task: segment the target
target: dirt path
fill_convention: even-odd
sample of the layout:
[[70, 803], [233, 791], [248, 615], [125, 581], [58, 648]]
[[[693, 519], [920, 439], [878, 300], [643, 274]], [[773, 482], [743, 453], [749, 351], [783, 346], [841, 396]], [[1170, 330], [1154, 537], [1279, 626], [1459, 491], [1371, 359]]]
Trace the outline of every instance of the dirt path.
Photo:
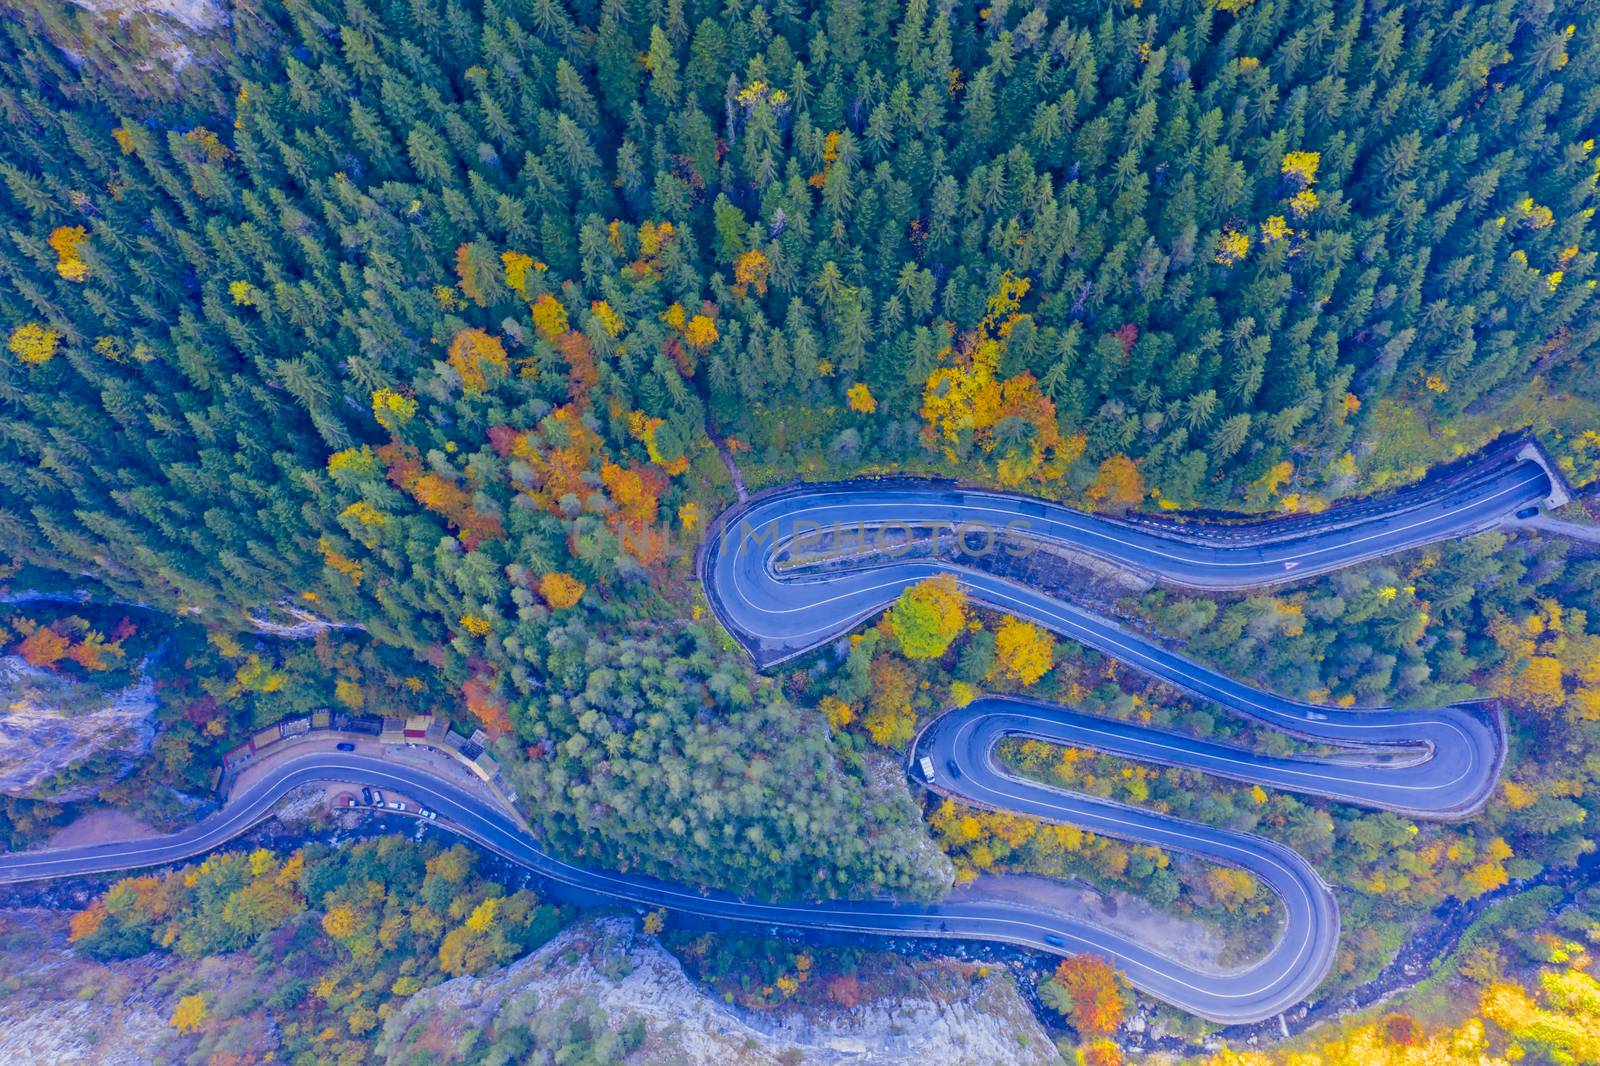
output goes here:
[[718, 452], [729, 474], [734, 486], [738, 501], [743, 503], [748, 501], [749, 495], [746, 485], [731, 450], [724, 441], [714, 430], [708, 409], [705, 428], [708, 437]]
[[[1238, 944], [1229, 944], [1219, 928], [1171, 914], [1127, 893], [1103, 893], [1082, 884], [1029, 875], [1010, 874], [1000, 878], [983, 874], [969, 885], [953, 890], [950, 899], [963, 901], [996, 900], [1038, 908], [1086, 921], [1148, 944], [1169, 957], [1193, 968], [1218, 974], [1237, 973], [1249, 967], [1251, 954]], [[1245, 961], [1230, 960], [1230, 956], [1245, 956]]]
[[86, 813], [52, 834], [45, 846], [53, 848], [114, 843], [156, 835], [158, 831], [140, 819], [124, 811], [113, 809], [101, 809]]
[[1541, 514], [1522, 521], [1522, 525], [1547, 533], [1564, 536], [1589, 543], [1600, 543], [1600, 527], [1555, 518]]

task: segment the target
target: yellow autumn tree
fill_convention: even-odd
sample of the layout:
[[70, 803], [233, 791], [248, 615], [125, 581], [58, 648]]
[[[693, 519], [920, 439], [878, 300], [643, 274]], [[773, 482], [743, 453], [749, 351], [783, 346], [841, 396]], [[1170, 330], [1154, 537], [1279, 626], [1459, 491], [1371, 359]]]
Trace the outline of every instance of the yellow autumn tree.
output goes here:
[[967, 463], [974, 448], [984, 456], [993, 456], [997, 478], [1006, 485], [1018, 485], [1029, 479], [1048, 480], [1058, 477], [1083, 454], [1085, 439], [1079, 433], [1063, 438], [1054, 403], [1045, 394], [1029, 371], [1002, 380], [998, 372], [1005, 346], [1016, 327], [1030, 317], [1018, 310], [1031, 282], [1006, 271], [986, 305], [986, 314], [977, 327], [940, 355], [949, 364], [933, 370], [924, 383], [921, 410], [924, 446], [942, 449], [948, 463]]
[[1250, 236], [1246, 233], [1227, 227], [1219, 236], [1214, 261], [1225, 266], [1231, 266], [1245, 258], [1250, 247]]
[[[1552, 1010], [1541, 1007], [1524, 989], [1510, 982], [1502, 981], [1493, 984], [1484, 991], [1479, 1004], [1484, 1016], [1518, 1039], [1559, 1054], [1548, 1058], [1541, 1055], [1536, 1061], [1592, 1063], [1600, 1060], [1600, 1028], [1594, 1010]], [[1590, 989], [1591, 996], [1600, 990]]]
[[904, 663], [888, 656], [880, 655], [871, 662], [869, 673], [870, 682], [866, 713], [861, 724], [874, 743], [886, 748], [900, 748], [909, 742], [915, 733], [916, 715], [911, 702], [916, 690], [916, 677]]
[[417, 410], [417, 403], [415, 399], [389, 388], [381, 388], [372, 393], [372, 406], [375, 418], [384, 429], [394, 432], [413, 418]]
[[88, 241], [88, 231], [82, 226], [59, 226], [49, 234], [48, 243], [58, 256], [57, 271], [62, 278], [74, 282], [84, 282], [88, 276], [88, 267], [82, 258], [80, 247]]
[[858, 382], [850, 386], [847, 392], [847, 398], [850, 409], [859, 413], [872, 414], [877, 410], [877, 402], [866, 384]]
[[1018, 681], [1025, 686], [1033, 685], [1053, 667], [1055, 641], [1051, 634], [1040, 626], [1008, 616], [1002, 622], [995, 632], [995, 677]]
[[343, 903], [337, 904], [326, 911], [321, 922], [324, 932], [336, 939], [347, 939], [356, 933], [358, 925], [356, 912], [352, 906]]
[[888, 627], [895, 637], [903, 654], [912, 659], [932, 659], [943, 654], [966, 625], [966, 594], [953, 575], [945, 574], [927, 579], [904, 590], [887, 615]]
[[555, 297], [547, 292], [539, 295], [532, 305], [531, 312], [536, 331], [546, 340], [553, 342], [570, 329], [566, 309]]
[[552, 609], [562, 609], [571, 607], [578, 603], [585, 590], [585, 584], [564, 573], [551, 572], [543, 575], [540, 580], [540, 594]]
[[1311, 151], [1293, 151], [1285, 154], [1281, 163], [1280, 170], [1284, 176], [1301, 186], [1308, 186], [1315, 183], [1320, 162], [1320, 153]]
[[8, 349], [19, 361], [32, 365], [41, 365], [48, 362], [55, 356], [62, 336], [55, 330], [38, 323], [28, 323], [16, 327], [9, 336]]
[[1236, 911], [1255, 896], [1257, 887], [1255, 879], [1248, 872], [1232, 867], [1219, 865], [1208, 867], [1205, 877], [1205, 884], [1213, 899], [1228, 911]]
[[196, 1031], [204, 1020], [207, 1013], [205, 997], [203, 993], [195, 993], [183, 997], [176, 1005], [170, 1018], [170, 1023], [179, 1034], [187, 1034]]
[[842, 729], [854, 721], [856, 713], [852, 705], [832, 695], [822, 697], [817, 708], [824, 714], [831, 728], [835, 731]]
[[625, 323], [619, 313], [615, 311], [607, 301], [603, 300], [591, 301], [590, 309], [595, 318], [610, 337], [614, 338], [619, 336], [625, 328]]
[[458, 332], [449, 345], [448, 362], [460, 378], [464, 391], [471, 393], [482, 392], [487, 387], [489, 370], [497, 375], [508, 371], [506, 351], [500, 339], [479, 328], [467, 328]]
[[709, 347], [719, 339], [719, 335], [714, 319], [704, 314], [698, 314], [689, 320], [684, 331], [685, 338], [691, 346], [698, 350], [703, 350]]
[[735, 280], [734, 293], [742, 300], [750, 287], [754, 287], [759, 296], [767, 293], [767, 282], [770, 271], [770, 265], [765, 255], [760, 250], [752, 249], [741, 254], [735, 263]]
[[515, 251], [505, 251], [500, 257], [504, 268], [506, 285], [525, 299], [529, 298], [529, 271], [540, 272], [547, 270], [546, 265], [535, 260], [527, 254]]
[[1497, 678], [1495, 684], [1496, 691], [1506, 698], [1539, 711], [1549, 711], [1561, 705], [1566, 698], [1560, 661], [1550, 656], [1534, 655], [1529, 657], [1518, 667], [1514, 667]]
[[339, 702], [354, 710], [358, 710], [363, 706], [365, 697], [364, 691], [358, 682], [341, 677], [335, 684], [335, 695]]

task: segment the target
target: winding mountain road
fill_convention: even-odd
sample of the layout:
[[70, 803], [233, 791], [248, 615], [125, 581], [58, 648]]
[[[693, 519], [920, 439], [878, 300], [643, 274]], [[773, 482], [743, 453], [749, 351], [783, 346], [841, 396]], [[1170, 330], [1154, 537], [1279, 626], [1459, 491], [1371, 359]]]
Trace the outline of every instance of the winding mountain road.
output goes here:
[[[1006, 736], [1034, 737], [1431, 818], [1464, 817], [1482, 806], [1494, 787], [1505, 744], [1498, 719], [1466, 706], [1422, 712], [1340, 710], [1291, 701], [1239, 683], [1089, 612], [983, 569], [970, 544], [986, 530], [1010, 526], [999, 552], [1022, 544], [1078, 551], [1178, 584], [1210, 589], [1265, 586], [1491, 527], [1558, 491], [1542, 464], [1522, 452], [1487, 460], [1448, 481], [1301, 521], [1292, 528], [1135, 524], [1084, 514], [1037, 500], [923, 483], [876, 483], [791, 489], [742, 503], [720, 520], [701, 557], [702, 578], [718, 618], [762, 666], [795, 656], [840, 634], [890, 604], [903, 588], [935, 573], [953, 573], [974, 599], [1045, 626], [1262, 723], [1354, 753], [1340, 760], [1268, 756], [1016, 698], [988, 697], [934, 719], [912, 745], [912, 764], [926, 754], [936, 766], [932, 786], [973, 804], [1027, 814], [1240, 867], [1262, 879], [1284, 901], [1285, 933], [1262, 960], [1227, 975], [1198, 971], [1091, 922], [1011, 903], [968, 901], [909, 906], [885, 901], [777, 904], [570, 865], [549, 854], [494, 805], [420, 768], [352, 754], [321, 752], [291, 759], [216, 814], [176, 834], [125, 843], [0, 856], [0, 884], [172, 863], [213, 849], [263, 819], [286, 793], [303, 784], [336, 781], [394, 789], [425, 803], [479, 844], [585, 895], [757, 925], [1004, 941], [1056, 953], [1092, 951], [1113, 961], [1138, 988], [1194, 1013], [1224, 1023], [1252, 1022], [1281, 1012], [1312, 993], [1330, 967], [1338, 937], [1339, 911], [1329, 887], [1294, 850], [1257, 836], [1194, 823], [1026, 781], [995, 761], [994, 746]], [[960, 524], [970, 550], [953, 558], [901, 558], [903, 540]]]

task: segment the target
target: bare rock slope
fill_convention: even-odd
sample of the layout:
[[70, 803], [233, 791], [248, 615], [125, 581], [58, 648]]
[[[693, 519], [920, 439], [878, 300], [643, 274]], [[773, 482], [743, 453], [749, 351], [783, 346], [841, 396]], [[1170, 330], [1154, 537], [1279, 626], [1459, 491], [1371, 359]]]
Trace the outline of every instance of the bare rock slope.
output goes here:
[[97, 755], [111, 755], [115, 772], [126, 770], [149, 748], [154, 732], [154, 715], [157, 705], [153, 682], [143, 666], [135, 683], [109, 693], [97, 686], [33, 667], [18, 656], [0, 656], [0, 793], [13, 796], [43, 796], [61, 801], [82, 798], [94, 792], [94, 782], [79, 782], [63, 789], [47, 787], [52, 777]]
[[559, 1014], [575, 1002], [603, 1017], [617, 1032], [632, 1028], [637, 1043], [625, 1061], [640, 1063], [679, 1063], [710, 1066], [764, 1066], [777, 1063], [837, 1064], [845, 1063], [1040, 1066], [1061, 1062], [1057, 1051], [1007, 976], [972, 981], [931, 974], [924, 995], [897, 998], [819, 1014], [798, 1010], [757, 1016], [725, 1005], [707, 994], [653, 938], [637, 933], [631, 921], [613, 918], [575, 924], [534, 954], [487, 976], [457, 978], [416, 995], [388, 1021], [374, 1057], [392, 1065], [460, 1063], [492, 1041], [497, 1031]]

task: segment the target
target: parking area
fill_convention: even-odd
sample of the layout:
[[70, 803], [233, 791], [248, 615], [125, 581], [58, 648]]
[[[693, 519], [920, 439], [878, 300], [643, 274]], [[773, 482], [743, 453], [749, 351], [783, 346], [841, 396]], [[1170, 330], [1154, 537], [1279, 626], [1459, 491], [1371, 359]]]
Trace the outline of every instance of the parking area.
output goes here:
[[[385, 743], [374, 737], [333, 731], [318, 731], [283, 740], [268, 750], [241, 763], [231, 776], [227, 788], [228, 796], [236, 795], [272, 773], [274, 768], [299, 756], [317, 752], [347, 752], [424, 769], [482, 797], [510, 815], [525, 826], [522, 817], [505, 797], [464, 766], [458, 757], [423, 743]], [[330, 779], [327, 796], [328, 808], [377, 811], [379, 802], [378, 795], [364, 796], [362, 787]], [[424, 817], [415, 798], [382, 790], [382, 809], [390, 813]], [[346, 801], [355, 799], [353, 807]]]

